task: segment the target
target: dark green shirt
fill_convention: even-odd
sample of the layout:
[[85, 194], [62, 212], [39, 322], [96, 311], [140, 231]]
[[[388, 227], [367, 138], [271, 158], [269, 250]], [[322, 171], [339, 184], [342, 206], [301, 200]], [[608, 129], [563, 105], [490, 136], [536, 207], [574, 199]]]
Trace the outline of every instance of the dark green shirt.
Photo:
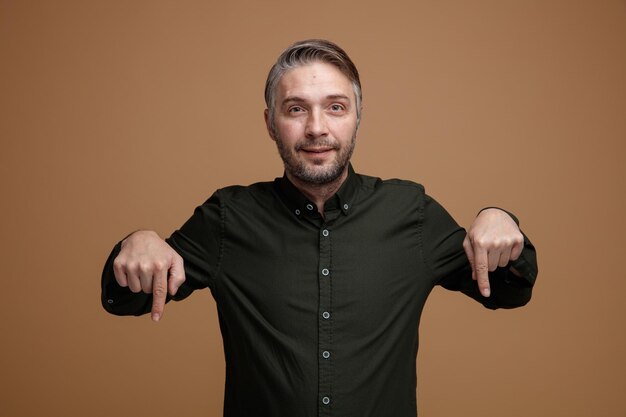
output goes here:
[[[489, 308], [512, 308], [528, 303], [537, 272], [535, 250], [527, 238], [521, 258], [511, 263], [524, 277], [515, 277], [504, 267], [490, 274], [492, 296], [484, 299], [479, 293], [462, 246], [465, 232], [436, 201], [426, 195], [421, 185], [401, 180], [386, 180], [355, 174], [351, 166], [349, 176], [338, 192], [325, 205], [325, 217], [320, 216], [312, 201], [307, 200], [285, 177], [267, 182], [221, 189], [195, 211], [192, 217], [166, 241], [184, 258], [186, 281], [173, 299], [181, 300], [197, 289], [209, 287], [216, 302], [224, 345], [226, 368], [224, 415], [228, 417], [257, 417], [336, 416], [345, 417], [416, 416], [416, 355], [418, 347], [418, 325], [425, 301], [435, 285], [465, 293]], [[150, 312], [151, 296], [117, 286], [111, 265], [120, 248], [116, 245], [103, 271], [102, 304], [112, 314], [135, 315]]]

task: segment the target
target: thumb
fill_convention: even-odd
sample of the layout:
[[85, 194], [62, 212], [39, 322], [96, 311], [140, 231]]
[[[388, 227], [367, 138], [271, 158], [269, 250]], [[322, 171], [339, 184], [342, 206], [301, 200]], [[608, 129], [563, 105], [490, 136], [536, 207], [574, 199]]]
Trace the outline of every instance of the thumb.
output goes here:
[[169, 270], [168, 283], [168, 291], [173, 297], [177, 292], [180, 286], [184, 283], [185, 279], [184, 263], [182, 258], [177, 254], [173, 258], [172, 263]]
[[475, 262], [474, 260], [475, 258], [473, 248], [469, 239], [468, 235], [467, 234], [463, 242], [463, 247], [471, 267], [472, 273], [472, 279], [476, 280], [475, 266]]

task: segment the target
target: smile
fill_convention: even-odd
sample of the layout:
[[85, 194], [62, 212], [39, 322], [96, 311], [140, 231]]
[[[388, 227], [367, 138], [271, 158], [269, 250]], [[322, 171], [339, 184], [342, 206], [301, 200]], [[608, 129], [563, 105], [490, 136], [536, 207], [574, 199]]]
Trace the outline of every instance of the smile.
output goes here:
[[311, 153], [320, 153], [318, 154], [329, 152], [334, 150], [334, 148], [326, 147], [324, 148], [306, 148], [300, 149], [304, 152]]

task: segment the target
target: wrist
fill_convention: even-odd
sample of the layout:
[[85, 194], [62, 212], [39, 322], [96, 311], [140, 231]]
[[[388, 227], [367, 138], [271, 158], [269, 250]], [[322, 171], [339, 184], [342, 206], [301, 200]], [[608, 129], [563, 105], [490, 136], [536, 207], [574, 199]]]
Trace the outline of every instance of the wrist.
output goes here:
[[160, 237], [155, 231], [149, 230], [137, 230], [133, 232], [132, 232], [125, 237], [121, 242], [121, 247], [123, 248], [125, 244], [128, 240], [132, 240], [145, 237], [155, 237], [160, 238]]
[[489, 207], [482, 208], [477, 214], [477, 216], [481, 214], [483, 211], [492, 210], [497, 210], [506, 213], [518, 226], [519, 228], [519, 221], [515, 215], [508, 211], [498, 207], [492, 206], [487, 206]]

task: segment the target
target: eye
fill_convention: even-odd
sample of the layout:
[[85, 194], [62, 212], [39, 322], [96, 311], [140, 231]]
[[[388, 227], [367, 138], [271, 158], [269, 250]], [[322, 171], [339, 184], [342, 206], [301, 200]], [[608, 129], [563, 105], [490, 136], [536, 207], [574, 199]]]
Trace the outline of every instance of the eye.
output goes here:
[[288, 109], [289, 114], [290, 113], [298, 113], [304, 111], [304, 109], [302, 107], [298, 106], [293, 106]]
[[330, 109], [334, 112], [340, 112], [345, 110], [345, 108], [343, 105], [339, 104], [332, 104], [330, 107]]

